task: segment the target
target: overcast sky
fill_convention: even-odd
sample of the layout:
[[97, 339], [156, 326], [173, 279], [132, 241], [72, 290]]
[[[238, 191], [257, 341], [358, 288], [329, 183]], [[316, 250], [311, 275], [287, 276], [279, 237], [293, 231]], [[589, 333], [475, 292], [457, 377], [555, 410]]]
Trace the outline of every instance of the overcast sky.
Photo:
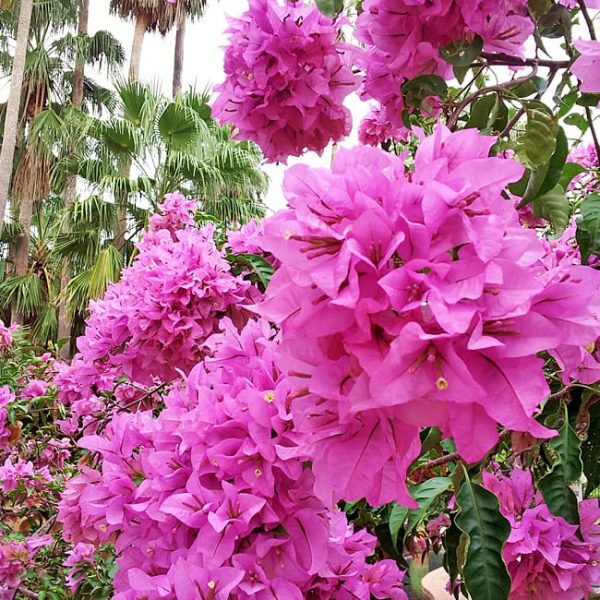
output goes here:
[[[234, 16], [243, 12], [247, 6], [247, 0], [222, 0], [218, 2], [209, 0], [207, 11], [200, 21], [188, 24], [184, 57], [183, 86], [195, 85], [198, 89], [202, 89], [209, 84], [213, 85], [223, 80], [223, 47], [226, 42], [226, 14]], [[172, 32], [163, 38], [160, 34], [147, 34], [144, 44], [140, 77], [144, 80], [159, 82], [166, 94], [170, 94], [172, 77], [175, 34]], [[133, 34], [133, 23], [124, 21], [109, 14], [109, 0], [91, 0], [90, 5], [90, 34], [101, 29], [107, 29], [120, 40], [129, 56]], [[266, 165], [265, 168], [271, 179], [271, 184], [266, 205], [275, 210], [286, 205], [281, 193], [281, 183], [285, 169], [284, 165]], [[330, 161], [330, 152], [326, 151], [323, 157], [319, 157], [314, 153], [309, 153], [300, 159], [289, 159], [289, 166], [299, 161], [315, 164], [327, 165]], [[348, 101], [354, 115], [360, 116], [368, 110], [368, 106], [362, 103], [356, 97]], [[343, 145], [351, 145], [357, 141], [354, 134]]]

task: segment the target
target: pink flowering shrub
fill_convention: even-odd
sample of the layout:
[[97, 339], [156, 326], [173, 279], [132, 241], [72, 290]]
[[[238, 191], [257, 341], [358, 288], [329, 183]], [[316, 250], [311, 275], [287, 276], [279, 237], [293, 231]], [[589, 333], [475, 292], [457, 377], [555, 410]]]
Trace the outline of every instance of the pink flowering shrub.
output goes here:
[[432, 137], [423, 139], [416, 154], [414, 172], [406, 173], [402, 159], [368, 147], [340, 152], [331, 172], [299, 166], [289, 169], [284, 187], [290, 208], [265, 221], [264, 247], [282, 262], [258, 310], [282, 329], [278, 364], [294, 386], [290, 401], [295, 426], [304, 436], [305, 452], [312, 455], [318, 495], [325, 500], [366, 498], [374, 506], [391, 500], [413, 505], [404, 485], [408, 467], [420, 453], [419, 428], [434, 425], [453, 438], [461, 457], [476, 463], [498, 442], [498, 426], [543, 438], [554, 435], [533, 418], [549, 391], [539, 352], [578, 348], [595, 341], [600, 327], [596, 305], [600, 280], [596, 271], [567, 263], [551, 269], [543, 261], [545, 250], [534, 231], [521, 229], [514, 208], [500, 195], [504, 186], [520, 177], [523, 168], [511, 160], [487, 157], [493, 140], [468, 130], [452, 134], [440, 125]]
[[503, 557], [506, 562], [512, 579], [510, 600], [528, 600], [532, 598], [552, 598], [558, 600], [579, 600], [589, 597], [593, 590], [591, 586], [600, 585], [600, 507], [597, 498], [579, 502], [580, 526], [572, 525], [559, 516], [553, 515], [534, 488], [530, 472], [515, 468], [509, 476], [483, 472], [484, 486], [498, 496], [502, 514], [510, 523], [512, 531], [503, 549]]
[[225, 54], [225, 82], [215, 87], [219, 94], [213, 105], [213, 114], [219, 121], [234, 124], [240, 138], [251, 140], [258, 144], [269, 161], [285, 161], [288, 156], [299, 156], [307, 149], [321, 153], [330, 141], [339, 141], [351, 131], [351, 114], [343, 105], [344, 100], [359, 84], [350, 67], [350, 51], [338, 41], [341, 23], [333, 22], [321, 14], [314, 3], [294, 2], [287, 0], [250, 0], [248, 11], [239, 18], [230, 20], [229, 37], [230, 41]]
[[287, 403], [287, 386], [274, 363], [276, 335], [265, 322], [250, 322], [240, 334], [231, 322], [223, 322], [226, 332], [208, 340], [214, 353], [165, 398], [165, 408], [156, 419], [149, 411], [116, 416], [101, 435], [83, 437], [80, 445], [101, 455], [99, 471], [86, 470], [69, 484], [58, 513], [68, 539], [80, 543], [114, 540], [119, 570], [114, 580], [115, 598], [187, 598], [195, 588], [202, 598], [285, 598], [301, 600], [317, 593], [320, 598], [402, 599], [401, 575], [393, 561], [385, 560], [370, 566], [366, 561], [375, 548], [375, 538], [365, 532], [354, 532], [342, 512], [333, 511], [313, 494], [314, 479], [306, 460], [294, 450], [297, 445]]
[[[214, 226], [196, 226], [191, 212], [196, 205], [177, 194], [171, 194], [159, 208], [160, 214], [151, 217], [149, 230], [138, 244], [138, 253], [132, 265], [123, 272], [122, 279], [110, 287], [102, 299], [91, 303], [85, 333], [77, 342], [79, 352], [70, 366], [62, 370], [57, 379], [60, 390], [60, 400], [71, 407], [72, 417], [63, 424], [65, 431], [74, 432], [81, 419], [88, 424], [106, 409], [106, 395], [115, 392], [119, 406], [130, 405], [143, 395], [136, 386], [150, 386], [156, 382], [169, 382], [178, 377], [181, 371], [188, 372], [204, 355], [204, 341], [219, 329], [219, 320], [227, 315], [241, 325], [250, 316], [241, 306], [251, 301], [249, 284], [233, 274], [223, 252], [217, 248], [213, 239]], [[117, 384], [124, 377], [129, 383]]]

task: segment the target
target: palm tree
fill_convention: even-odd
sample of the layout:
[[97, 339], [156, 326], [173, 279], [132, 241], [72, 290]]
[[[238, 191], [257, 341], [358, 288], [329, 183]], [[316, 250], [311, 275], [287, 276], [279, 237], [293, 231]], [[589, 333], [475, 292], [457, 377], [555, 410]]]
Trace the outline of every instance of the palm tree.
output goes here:
[[[35, 203], [46, 199], [50, 192], [49, 171], [58, 157], [73, 151], [72, 143], [81, 141], [77, 136], [67, 141], [66, 132], [60, 125], [62, 121], [61, 113], [66, 110], [72, 98], [85, 110], [101, 110], [111, 106], [114, 94], [85, 77], [85, 64], [94, 64], [111, 69], [124, 61], [124, 53], [120, 44], [108, 32], [100, 31], [91, 37], [87, 35], [87, 0], [80, 5], [62, 0], [46, 0], [34, 6], [30, 19], [28, 48], [22, 82], [22, 101], [18, 116], [16, 154], [10, 194], [13, 219], [21, 225], [16, 229], [11, 251], [12, 275], [22, 278], [27, 274], [31, 258], [30, 241], [32, 218], [35, 212]], [[9, 38], [13, 35], [14, 22], [9, 11], [4, 11], [0, 32]], [[73, 199], [75, 194], [75, 180], [66, 181], [53, 190]], [[9, 53], [4, 49], [0, 54], [0, 65], [10, 62]], [[16, 304], [12, 319], [20, 323], [23, 316]], [[47, 128], [32, 126], [40, 114]], [[72, 32], [79, 19], [79, 30], [76, 36]]]
[[133, 79], [139, 78], [142, 49], [145, 33], [157, 31], [164, 35], [177, 26], [174, 59], [173, 86], [173, 96], [181, 90], [181, 78], [183, 63], [183, 53], [186, 21], [188, 18], [195, 19], [201, 17], [206, 6], [207, 0], [178, 0], [174, 3], [163, 0], [111, 0], [110, 5], [111, 12], [124, 19], [134, 20], [135, 24], [131, 53], [129, 76]]
[[18, 22], [15, 52], [12, 68], [11, 84], [8, 102], [6, 109], [2, 145], [0, 153], [0, 234], [1, 234], [8, 202], [17, 137], [23, 80], [24, 76], [30, 27], [33, 9], [33, 0], [21, 0]]
[[[229, 225], [239, 224], [264, 215], [263, 196], [266, 192], [268, 181], [260, 166], [263, 156], [254, 144], [232, 140], [230, 127], [221, 127], [210, 117], [209, 95], [191, 90], [172, 100], [163, 95], [149, 84], [129, 80], [116, 85], [116, 106], [109, 118], [82, 118], [82, 113], [71, 112], [74, 123], [65, 120], [54, 125], [64, 132], [73, 129], [73, 135], [85, 139], [78, 153], [59, 161], [53, 166], [51, 181], [64, 179], [65, 174], [76, 175], [84, 181], [91, 195], [64, 208], [60, 232], [53, 244], [53, 254], [69, 265], [69, 281], [59, 296], [67, 305], [67, 314], [74, 322], [74, 332], [82, 322], [89, 299], [101, 297], [110, 282], [118, 278], [121, 266], [128, 263], [134, 252], [133, 243], [147, 223], [148, 216], [167, 193], [178, 189], [188, 196], [200, 199], [202, 212]], [[131, 164], [131, 177], [123, 176], [123, 164]], [[42, 122], [43, 114], [36, 121], [42, 131], [50, 127]], [[113, 242], [122, 231], [123, 243], [118, 245]]]

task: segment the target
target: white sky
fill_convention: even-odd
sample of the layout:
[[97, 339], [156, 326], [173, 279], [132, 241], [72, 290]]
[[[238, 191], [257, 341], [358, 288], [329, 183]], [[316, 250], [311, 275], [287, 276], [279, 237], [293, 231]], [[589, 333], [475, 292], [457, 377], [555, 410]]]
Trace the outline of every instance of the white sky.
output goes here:
[[[226, 14], [234, 16], [242, 13], [247, 8], [247, 0], [209, 0], [207, 9], [203, 18], [196, 23], [188, 23], [184, 56], [183, 88], [193, 85], [202, 90], [206, 85], [219, 83], [223, 78], [223, 47], [226, 42]], [[147, 34], [144, 43], [140, 76], [142, 80], [159, 82], [165, 94], [171, 94], [175, 35], [173, 31], [163, 38], [160, 34]], [[92, 0], [90, 8], [90, 35], [101, 29], [108, 30], [120, 40], [129, 56], [133, 34], [133, 23], [124, 21], [109, 14], [109, 0]], [[285, 169], [284, 165], [266, 165], [265, 169], [272, 180], [266, 202], [270, 209], [276, 210], [286, 205], [281, 192], [281, 183]], [[299, 159], [289, 159], [288, 166], [297, 162], [328, 165], [330, 160], [330, 153], [328, 149], [322, 158], [312, 152]], [[367, 112], [368, 106], [355, 97], [348, 100], [354, 116], [356, 130], [361, 115]], [[342, 145], [351, 145], [357, 142], [355, 133]]]

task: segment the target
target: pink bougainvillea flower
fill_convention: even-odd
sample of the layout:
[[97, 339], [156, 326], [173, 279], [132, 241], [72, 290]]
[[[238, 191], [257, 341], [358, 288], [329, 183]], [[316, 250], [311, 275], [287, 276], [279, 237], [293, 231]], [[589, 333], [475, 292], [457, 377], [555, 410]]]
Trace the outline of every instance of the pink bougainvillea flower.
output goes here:
[[559, 600], [577, 600], [588, 597], [600, 580], [600, 506], [596, 498], [579, 502], [580, 526], [570, 524], [561, 517], [553, 515], [533, 486], [531, 473], [515, 467], [509, 476], [484, 472], [483, 477], [484, 486], [498, 496], [501, 511], [511, 524], [512, 530], [509, 538], [503, 548], [503, 557], [507, 564], [512, 581], [510, 598], [517, 600], [552, 598]]
[[314, 595], [327, 600], [407, 599], [401, 587], [402, 576], [393, 560], [371, 565], [367, 562], [377, 540], [365, 531], [355, 533], [343, 513], [318, 499], [307, 453], [294, 429], [287, 405], [289, 386], [274, 362], [278, 339], [268, 322], [249, 321], [241, 333], [230, 320], [222, 319], [224, 333], [213, 336], [206, 343], [211, 353], [165, 398], [165, 407], [156, 418], [151, 411], [115, 415], [101, 434], [84, 436], [80, 445], [101, 457], [98, 470], [85, 469], [68, 484], [58, 512], [68, 541], [87, 543], [114, 542], [119, 570], [114, 579], [115, 598], [124, 600], [142, 595], [150, 600], [201, 599], [243, 600], [284, 598], [298, 600]]
[[322, 15], [315, 4], [311, 3], [270, 0], [250, 0], [249, 9], [239, 19], [230, 19], [229, 42], [225, 54], [225, 81], [215, 88], [219, 93], [213, 105], [213, 115], [222, 122], [230, 123], [236, 127], [238, 137], [256, 142], [269, 161], [284, 161], [290, 156], [300, 156], [306, 149], [321, 153], [330, 141], [338, 141], [350, 133], [351, 125], [350, 112], [343, 105], [344, 98], [358, 86], [357, 78], [352, 72], [350, 61], [350, 48], [338, 42], [341, 25]]
[[418, 429], [435, 425], [455, 440], [458, 452], [469, 462], [479, 461], [498, 440], [498, 426], [544, 438], [553, 435], [533, 418], [548, 393], [540, 352], [568, 353], [595, 341], [600, 330], [600, 309], [596, 306], [600, 274], [567, 260], [558, 260], [533, 230], [522, 229], [512, 204], [503, 197], [505, 185], [520, 178], [523, 169], [513, 160], [488, 155], [494, 140], [469, 129], [454, 133], [439, 125], [434, 134], [421, 140], [411, 173], [405, 171], [404, 159], [367, 146], [339, 152], [331, 171], [298, 166], [287, 171], [284, 188], [290, 207], [265, 221], [262, 244], [281, 264], [257, 310], [281, 328], [278, 363], [290, 380], [289, 402], [296, 427], [313, 460], [317, 492], [325, 501], [366, 497], [373, 506], [393, 500], [412, 504], [405, 487], [406, 470], [419, 451]]
[[588, 41], [584, 40], [577, 40], [574, 45], [581, 54], [572, 65], [572, 72], [581, 82], [580, 88], [583, 93], [600, 93], [600, 42], [593, 40]]

